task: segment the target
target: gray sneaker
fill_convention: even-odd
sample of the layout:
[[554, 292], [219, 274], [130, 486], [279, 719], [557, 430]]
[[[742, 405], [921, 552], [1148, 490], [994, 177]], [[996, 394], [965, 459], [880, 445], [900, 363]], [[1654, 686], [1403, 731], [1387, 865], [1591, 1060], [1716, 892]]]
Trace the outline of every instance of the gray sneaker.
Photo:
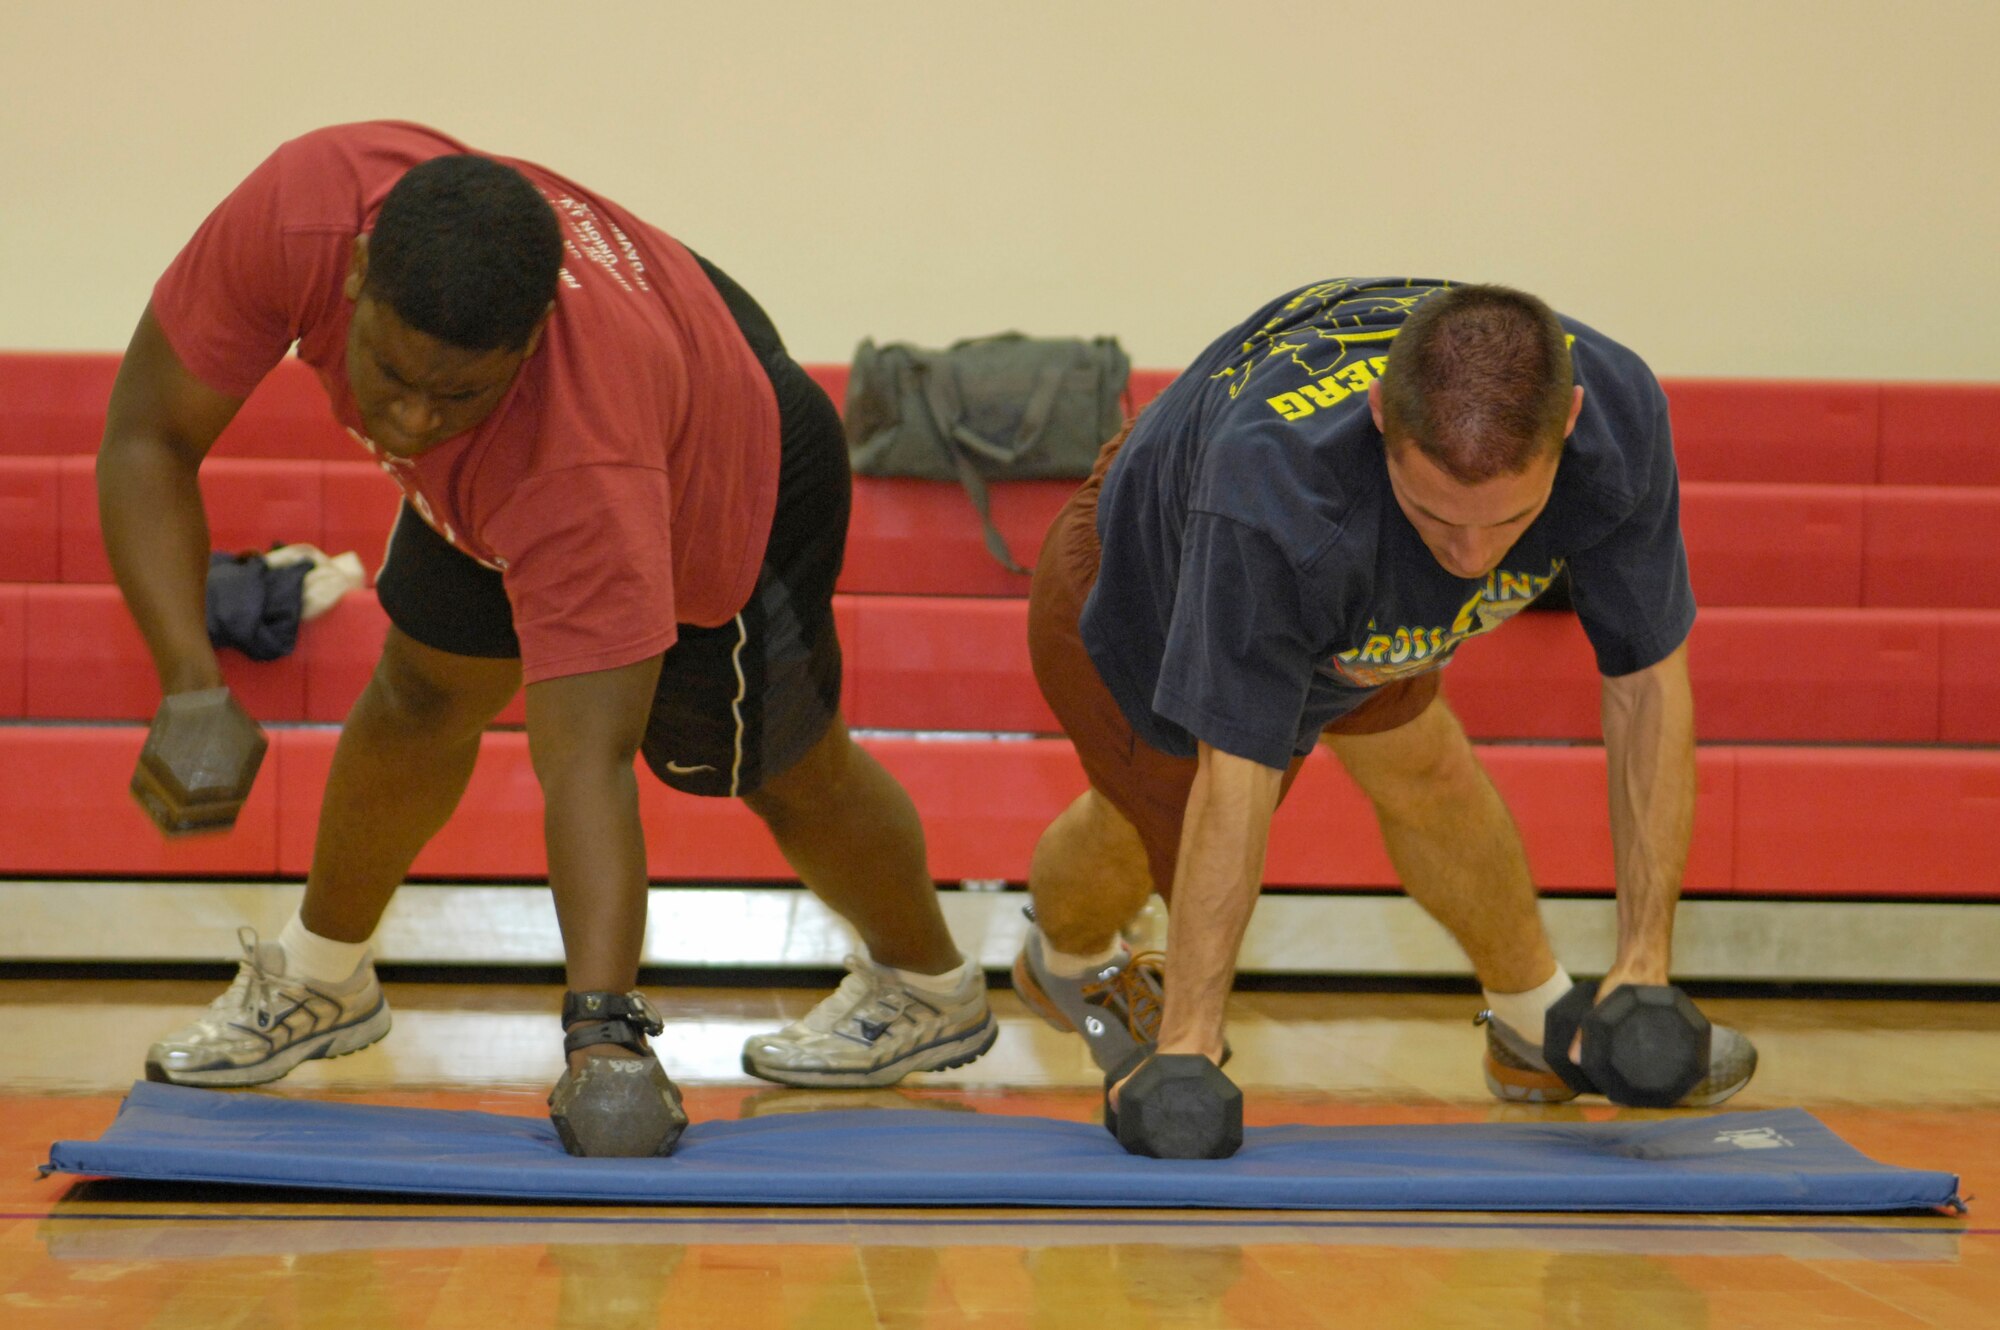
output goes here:
[[1543, 1103], [1563, 1103], [1575, 1098], [1577, 1093], [1551, 1069], [1544, 1057], [1540, 1040], [1529, 1040], [1490, 1011], [1480, 1011], [1474, 1023], [1485, 1026], [1487, 1045], [1483, 1065], [1485, 1083], [1493, 1097], [1510, 1102]]
[[364, 960], [352, 978], [337, 986], [285, 976], [286, 958], [278, 943], [260, 943], [255, 931], [245, 926], [237, 931], [245, 956], [230, 987], [194, 1023], [168, 1034], [149, 1049], [145, 1069], [148, 1080], [200, 1086], [248, 1086], [278, 1080], [303, 1061], [353, 1053], [381, 1039], [391, 1028], [390, 1014], [370, 960]]
[[1163, 1010], [1164, 954], [1156, 951], [1134, 953], [1125, 949], [1111, 962], [1084, 976], [1067, 980], [1048, 971], [1040, 929], [1031, 927], [1013, 969], [1013, 985], [1023, 1004], [1053, 1028], [1083, 1034], [1096, 1064], [1107, 1073], [1125, 1066], [1156, 1046]]
[[956, 993], [941, 995], [906, 986], [885, 968], [852, 954], [845, 962], [849, 972], [838, 988], [803, 1018], [775, 1033], [750, 1037], [743, 1048], [742, 1066], [751, 1076], [794, 1087], [878, 1087], [892, 1085], [912, 1072], [949, 1069], [969, 1063], [991, 1049], [999, 1030], [988, 1006], [984, 971], [973, 965]]
[[[1511, 1102], [1560, 1103], [1575, 1098], [1577, 1094], [1548, 1066], [1539, 1039], [1532, 1042], [1489, 1011], [1481, 1011], [1474, 1023], [1486, 1026], [1487, 1046], [1483, 1069], [1488, 1090], [1497, 1098]], [[1753, 1076], [1757, 1065], [1757, 1050], [1744, 1035], [1730, 1027], [1712, 1023], [1709, 1074], [1677, 1102], [1677, 1107], [1706, 1108], [1722, 1103], [1742, 1089]]]
[[1747, 1037], [1730, 1027], [1712, 1023], [1711, 1046], [1708, 1075], [1678, 1102], [1681, 1107], [1711, 1107], [1726, 1101], [1748, 1084], [1755, 1072], [1758, 1061], [1757, 1051]]

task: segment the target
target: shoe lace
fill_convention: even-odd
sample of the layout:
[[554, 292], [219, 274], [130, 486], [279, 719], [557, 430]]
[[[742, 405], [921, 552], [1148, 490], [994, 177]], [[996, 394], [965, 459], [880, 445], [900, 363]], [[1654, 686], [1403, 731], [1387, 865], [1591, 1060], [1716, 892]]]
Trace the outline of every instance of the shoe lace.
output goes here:
[[241, 926], [236, 932], [244, 956], [236, 979], [213, 1005], [218, 1008], [246, 1011], [266, 1016], [273, 1006], [277, 978], [262, 965], [260, 937], [253, 927]]
[[1081, 990], [1085, 1000], [1104, 1007], [1121, 1018], [1134, 1039], [1143, 1043], [1155, 1040], [1163, 1012], [1164, 952], [1146, 951], [1133, 954], [1122, 967], [1108, 977], [1084, 982]]
[[848, 955], [843, 962], [848, 972], [835, 991], [822, 1001], [805, 1023], [809, 1029], [818, 1026], [829, 1031], [849, 1022], [891, 1023], [903, 1014], [908, 1000], [904, 992], [859, 955]]

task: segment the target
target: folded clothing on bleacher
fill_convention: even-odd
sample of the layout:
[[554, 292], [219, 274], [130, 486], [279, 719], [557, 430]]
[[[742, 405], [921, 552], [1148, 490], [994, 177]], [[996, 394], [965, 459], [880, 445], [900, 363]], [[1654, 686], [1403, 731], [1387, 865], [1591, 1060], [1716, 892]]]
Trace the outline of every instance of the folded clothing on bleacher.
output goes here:
[[310, 545], [295, 544], [278, 548], [267, 554], [212, 554], [206, 582], [208, 636], [214, 646], [235, 648], [254, 660], [267, 661], [286, 656], [295, 648], [300, 624], [325, 612], [347, 592], [361, 585], [365, 578], [358, 557], [351, 552], [333, 557]]

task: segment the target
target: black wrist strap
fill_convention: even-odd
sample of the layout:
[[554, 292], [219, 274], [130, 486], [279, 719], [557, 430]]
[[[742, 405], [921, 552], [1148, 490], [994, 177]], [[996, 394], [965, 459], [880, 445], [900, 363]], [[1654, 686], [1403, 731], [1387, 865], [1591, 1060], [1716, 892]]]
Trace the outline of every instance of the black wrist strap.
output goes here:
[[566, 1029], [564, 1044], [566, 1054], [597, 1045], [616, 1045], [641, 1054], [648, 1052], [644, 1037], [660, 1035], [664, 1028], [663, 1020], [641, 992], [634, 990], [624, 994], [606, 991], [566, 992], [563, 1005], [562, 1021]]

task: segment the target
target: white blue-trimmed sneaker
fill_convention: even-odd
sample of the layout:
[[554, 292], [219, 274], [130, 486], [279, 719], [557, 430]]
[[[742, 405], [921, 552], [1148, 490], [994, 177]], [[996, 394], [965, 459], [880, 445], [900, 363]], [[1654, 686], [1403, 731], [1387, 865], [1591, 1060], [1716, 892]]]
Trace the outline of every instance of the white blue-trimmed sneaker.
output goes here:
[[838, 988], [801, 1019], [772, 1034], [751, 1037], [744, 1046], [741, 1065], [751, 1076], [794, 1087], [878, 1087], [891, 1085], [913, 1072], [948, 1069], [970, 1063], [993, 1046], [999, 1029], [988, 1007], [984, 971], [970, 964], [957, 991], [941, 995], [908, 986], [887, 969], [854, 954], [844, 961], [849, 972]]
[[194, 1023], [168, 1034], [149, 1049], [145, 1069], [148, 1080], [199, 1086], [249, 1086], [278, 1080], [303, 1061], [344, 1055], [371, 1045], [389, 1032], [392, 1019], [370, 959], [365, 959], [351, 978], [337, 986], [285, 976], [286, 954], [276, 942], [260, 942], [255, 931], [245, 926], [237, 931], [245, 956], [230, 987]]

